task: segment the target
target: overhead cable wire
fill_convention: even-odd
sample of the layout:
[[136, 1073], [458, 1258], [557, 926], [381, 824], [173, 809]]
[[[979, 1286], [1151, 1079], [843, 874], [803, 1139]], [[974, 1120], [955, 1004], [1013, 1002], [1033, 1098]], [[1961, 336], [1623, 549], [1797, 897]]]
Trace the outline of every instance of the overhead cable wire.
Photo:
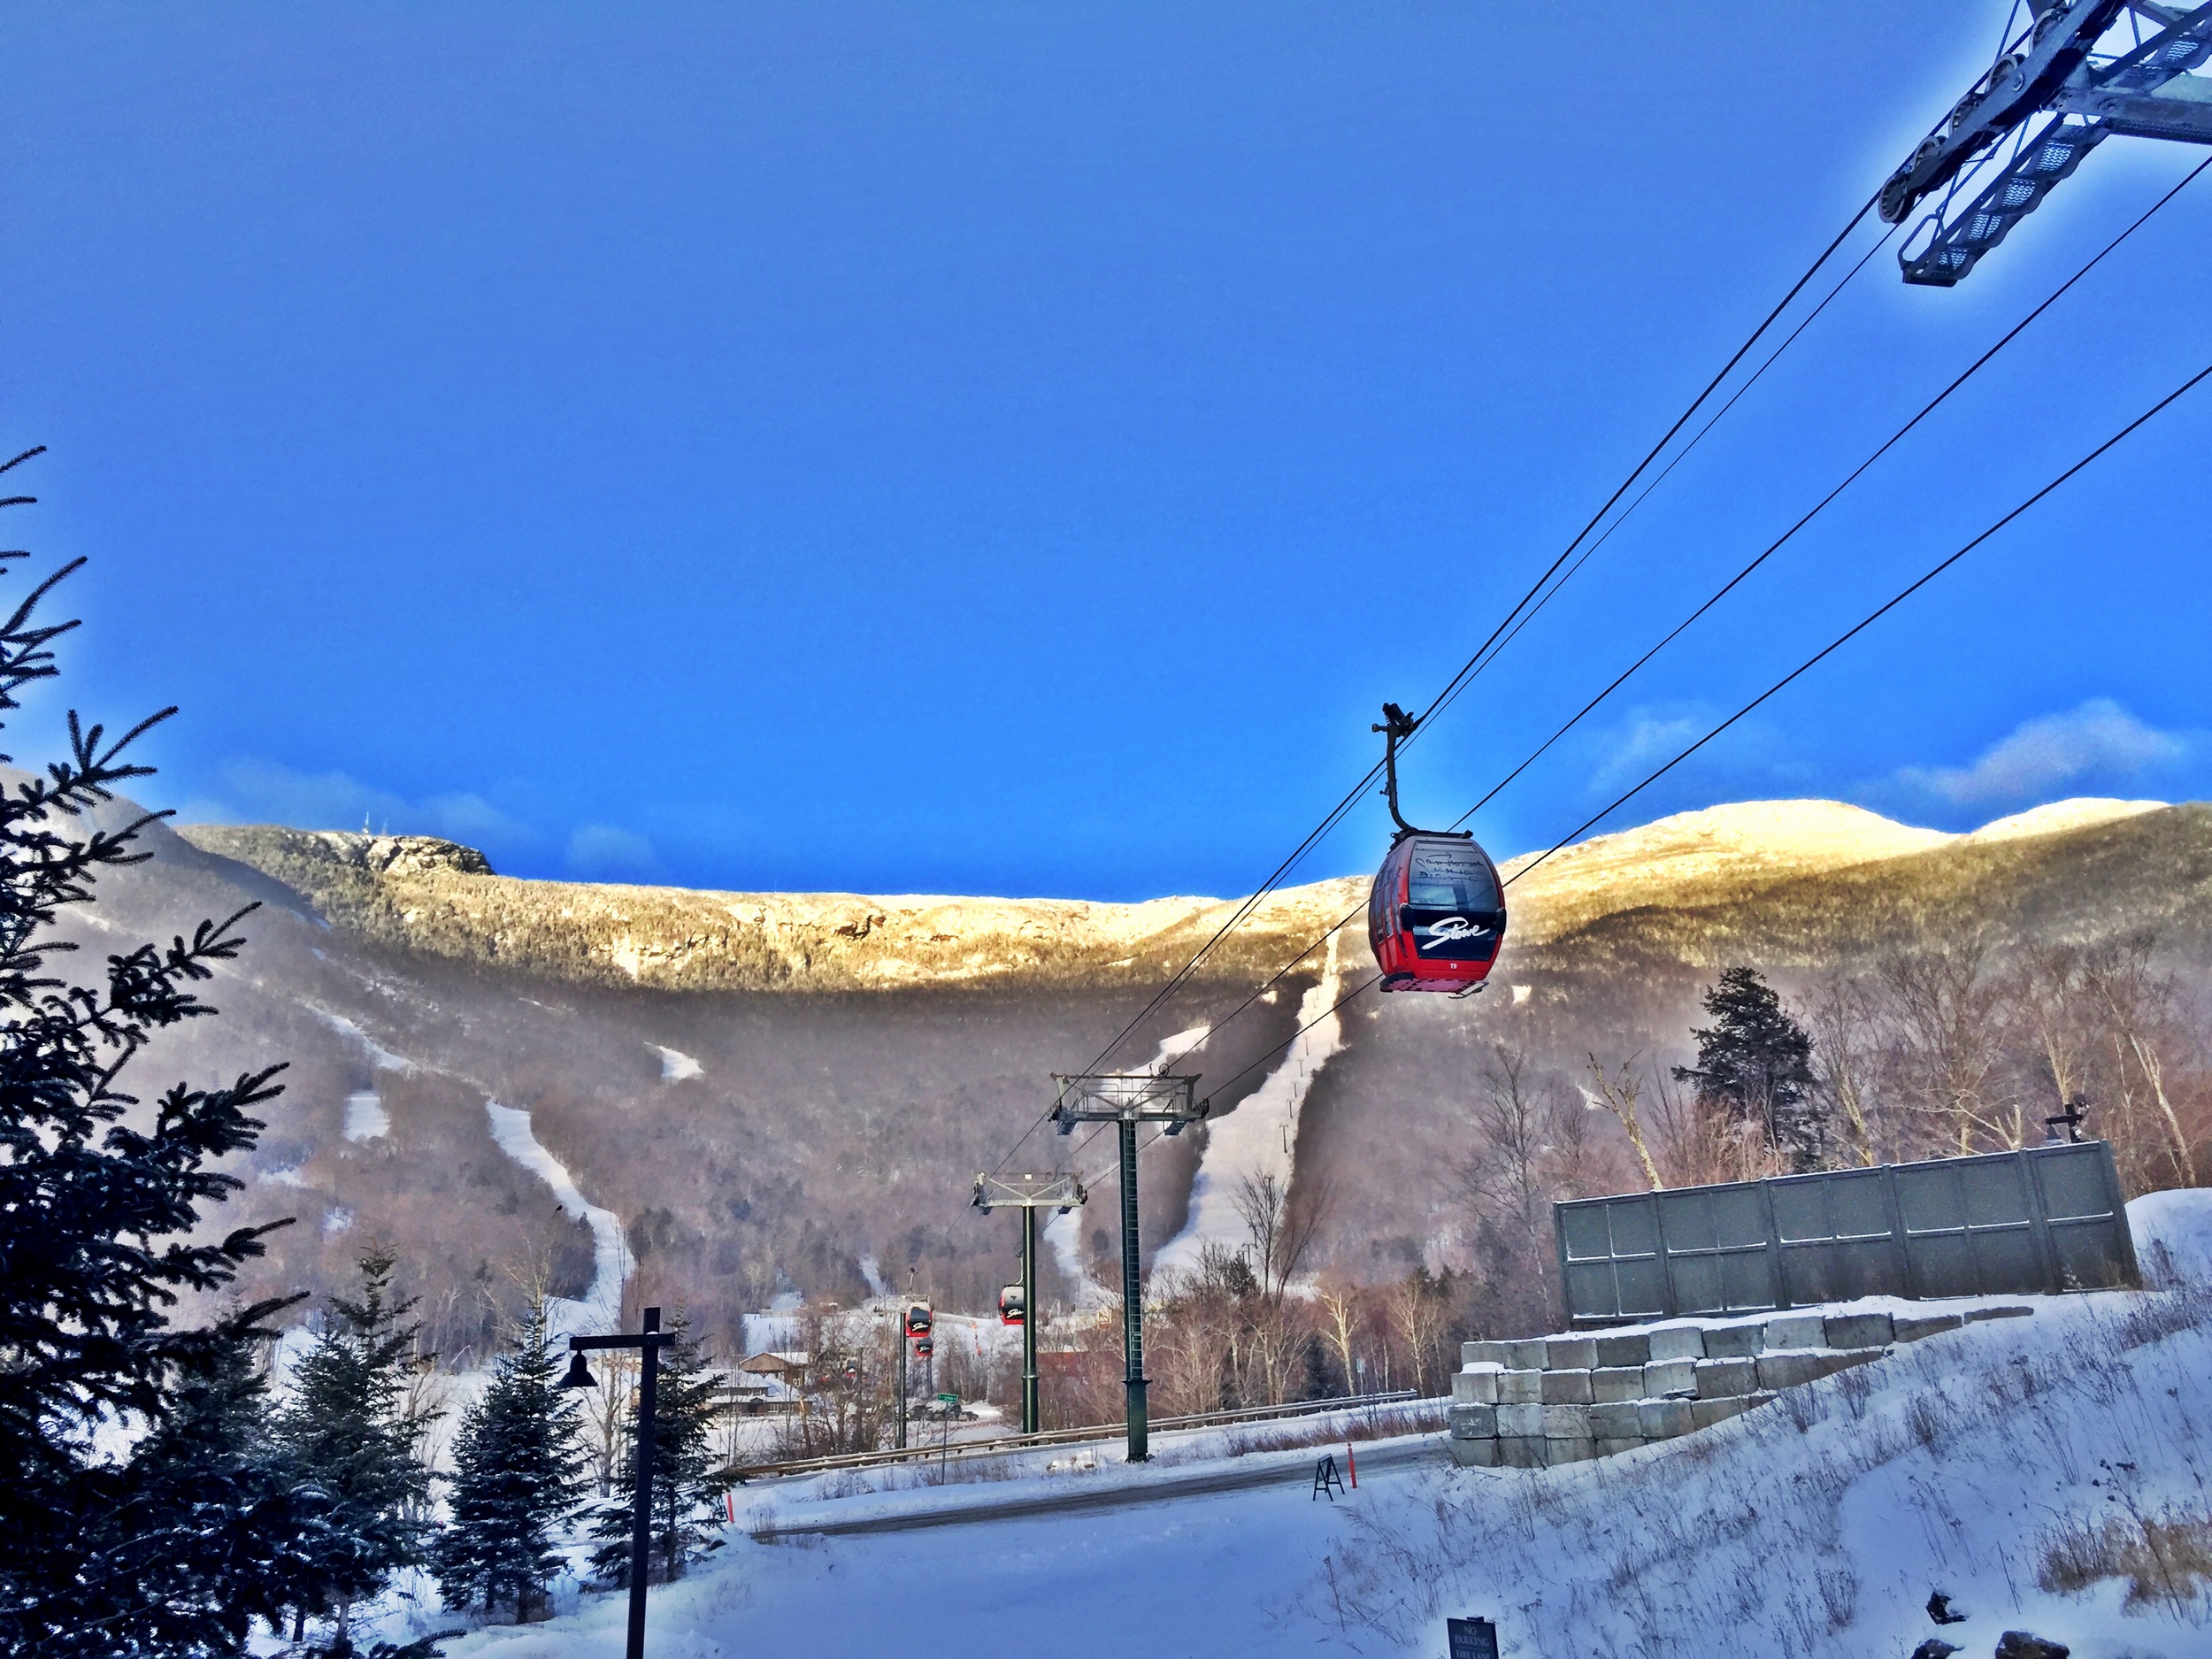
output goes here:
[[[1553, 578], [1724, 382], [1847, 239], [1878, 200], [1878, 192], [1867, 199], [1641, 459], [1440, 692], [1420, 720], [1454, 697], [1466, 682], [1479, 673], [1499, 642], [1539, 598]], [[1177, 990], [1227, 933], [1249, 916], [1304, 855], [1350, 810], [1384, 767], [1378, 762], [1363, 776], [1298, 847], [1167, 981], [1092, 1061], [1089, 1070], [1096, 1071]], [[1025, 1128], [994, 1168], [1000, 1170], [1052, 1114], [1049, 1107]]]
[[1442, 705], [1478, 670], [1486, 650], [1609, 512], [1671, 442], [1845, 242], [1878, 200], [1878, 193], [1867, 200], [1722, 367], [1553, 562], [1490, 636], [1430, 704], [1431, 711]]
[[2212, 365], [2208, 365], [1980, 533], [1664, 764], [1514, 873], [1506, 885], [1520, 879], [1563, 849], [1614, 810], [1709, 743], [2030, 510], [2208, 378], [2212, 378]]
[[1659, 653], [1711, 610], [1794, 537], [2200, 173], [2212, 165], [2208, 156], [2047, 296], [1895, 431], [1797, 520], [1600, 692], [1477, 802], [1451, 823], [1455, 830], [1487, 803]]
[[[1968, 541], [1801, 662], [1518, 869], [1502, 884], [1509, 887], [1578, 840], [1600, 822], [1678, 767], [1931, 583], [2212, 376], [2212, 364], [2207, 365]], [[1384, 978], [1379, 972], [1339, 998], [1330, 1008], [1298, 1027], [1288, 1038], [1270, 1047], [1218, 1087], [1227, 1090]]]
[[[1493, 647], [1540, 595], [1547, 584], [1676, 437], [1845, 242], [1878, 198], [1870, 197], [1746, 339], [1709, 383], [1696, 396], [1648, 452], [1639, 461], [1603, 504], [1524, 595], [1431, 703], [1431, 712], [1455, 695], [1459, 687], [1480, 670]], [[1283, 861], [1260, 890], [1240, 906], [1238, 917], [1225, 924], [1134, 1019], [1098, 1056], [1093, 1065], [1102, 1063], [1171, 993], [1227, 931], [1251, 909], [1362, 795], [1365, 788], [1383, 769], [1379, 762], [1370, 768], [1358, 785], [1344, 797], [1320, 826], [1308, 835], [1290, 856]], [[1811, 314], [1816, 317], [1834, 296], [1833, 290]], [[1772, 362], [1771, 357], [1751, 379], [1755, 381]], [[1803, 330], [1803, 324], [1789, 338], [1793, 341]]]
[[[2047, 311], [2054, 304], [2208, 168], [2212, 166], [2212, 157], [2206, 157], [2086, 261], [1928, 402], [1778, 538], [1749, 561], [1671, 630], [1641, 655], [1448, 826], [1455, 830], [1494, 798], [1626, 682], [1793, 538], [1875, 464]], [[1184, 1048], [1167, 1064], [1179, 1063], [1274, 987], [1297, 965], [1359, 914], [1363, 906], [1356, 907], [1309, 944], [1222, 1018], [1208, 1026], [1206, 1035]], [[1884, 243], [1877, 242], [1853, 269], [1853, 276]], [[1827, 297], [1832, 299], [1844, 284], [1839, 282]], [[1774, 360], [1770, 356], [1760, 373]], [[1727, 411], [1725, 405], [1714, 420]], [[1698, 435], [1711, 428], [1711, 421]]]
[[[1629, 518], [1704, 438], [1762, 379], [1766, 372], [1888, 242], [1898, 227], [1893, 227], [1873, 243], [1847, 273], [1716, 412], [1668, 462], [1601, 534], [1589, 543], [1535, 604], [1513, 626], [1490, 654], [1492, 660], [1503, 649]], [[1460, 695], [1468, 682], [1440, 697], [1421, 718], [1424, 726]], [[1402, 749], [1411, 738], [1402, 741]]]

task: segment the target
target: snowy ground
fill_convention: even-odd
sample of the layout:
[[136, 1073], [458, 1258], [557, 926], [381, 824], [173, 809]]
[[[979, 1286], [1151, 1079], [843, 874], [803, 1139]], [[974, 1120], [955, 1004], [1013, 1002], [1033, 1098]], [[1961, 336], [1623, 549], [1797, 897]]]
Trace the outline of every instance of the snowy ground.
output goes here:
[[[1547, 1471], [1451, 1471], [1432, 1442], [1376, 1443], [1358, 1492], [1330, 1503], [1310, 1495], [1311, 1450], [1225, 1455], [1226, 1441], [1192, 1442], [1150, 1467], [1032, 1472], [1000, 1484], [883, 1492], [821, 1481], [745, 1494], [726, 1548], [680, 1585], [653, 1592], [649, 1650], [658, 1659], [787, 1650], [842, 1654], [950, 1642], [966, 1655], [1156, 1655], [1332, 1652], [1440, 1659], [1448, 1613], [1495, 1617], [1508, 1656], [1903, 1655], [1938, 1631], [1924, 1610], [1932, 1590], [1945, 1590], [1970, 1617], [1939, 1632], [1973, 1659], [1991, 1653], [2001, 1630], [2021, 1627], [2070, 1644], [2081, 1659], [2212, 1655], [2212, 1586], [2192, 1572], [2185, 1534], [2160, 1523], [2212, 1519], [2212, 1193], [2159, 1194], [2131, 1208], [2147, 1266], [2166, 1258], [2192, 1280], [2159, 1293], [2037, 1299], [2037, 1314], [1933, 1338], [1703, 1433], [1601, 1462]], [[562, 1616], [537, 1626], [479, 1629], [447, 1645], [453, 1659], [592, 1659], [621, 1652], [622, 1601], [567, 1589]], [[885, 1519], [1120, 1483], [1158, 1490], [1159, 1501], [832, 1537], [793, 1535], [808, 1523]], [[2136, 1550], [2135, 1575], [2045, 1588], [2053, 1560], [2148, 1538], [2164, 1552]], [[1229, 1492], [1194, 1489], [1206, 1470], [1247, 1471], [1261, 1484]], [[391, 1635], [454, 1622], [416, 1610], [386, 1622]]]

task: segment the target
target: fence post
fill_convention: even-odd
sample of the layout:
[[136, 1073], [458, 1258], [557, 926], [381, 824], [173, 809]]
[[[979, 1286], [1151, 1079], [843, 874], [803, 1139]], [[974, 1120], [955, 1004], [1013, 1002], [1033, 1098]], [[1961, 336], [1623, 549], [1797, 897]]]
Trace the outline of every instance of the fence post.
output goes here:
[[2028, 1148], [2016, 1148], [2015, 1155], [2032, 1228], [2037, 1239], [2046, 1292], [2055, 1294], [2065, 1289], [2064, 1276], [2051, 1229], [2037, 1170]]
[[1763, 1177], [1759, 1183], [1760, 1194], [1766, 1226], [1771, 1298], [1776, 1310], [1786, 1310], [1793, 1305], [1788, 1295], [1778, 1225], [1778, 1217], [1773, 1196], [1773, 1181]]
[[1907, 1299], [1915, 1296], [1913, 1271], [1909, 1236], [1902, 1212], [1895, 1164], [1886, 1164], [1879, 1166], [1883, 1177], [1886, 1202], [1891, 1226], [1891, 1236], [1896, 1276], [1896, 1285], [1892, 1294]]

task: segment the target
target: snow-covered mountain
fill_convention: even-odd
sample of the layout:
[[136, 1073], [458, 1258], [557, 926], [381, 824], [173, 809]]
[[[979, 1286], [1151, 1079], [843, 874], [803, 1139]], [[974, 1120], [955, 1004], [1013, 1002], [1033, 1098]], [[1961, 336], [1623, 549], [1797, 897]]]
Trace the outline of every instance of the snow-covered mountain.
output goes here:
[[[260, 900], [250, 950], [214, 993], [224, 1011], [142, 1063], [152, 1078], [293, 1061], [233, 1220], [298, 1215], [260, 1271], [267, 1285], [320, 1289], [339, 1279], [365, 1238], [385, 1237], [410, 1264], [449, 1352], [486, 1328], [487, 1306], [531, 1271], [577, 1298], [626, 1271], [721, 1333], [786, 1288], [857, 1300], [869, 1274], [926, 1284], [946, 1305], [979, 1307], [1002, 1276], [1012, 1223], [972, 1213], [968, 1187], [1050, 1102], [1049, 1071], [1085, 1065], [1233, 908], [1198, 897], [1136, 904], [832, 895], [737, 895], [509, 879], [451, 842], [196, 825], [152, 835], [153, 861], [104, 881], [93, 929], [102, 949]], [[1125, 1066], [1176, 1055], [1214, 1096], [1217, 1125], [1146, 1153], [1145, 1231], [1152, 1247], [1207, 1225], [1201, 1171], [1210, 1156], [1333, 1184], [1337, 1200], [1319, 1258], [1373, 1278], [1399, 1276], [1449, 1233], [1473, 1065], [1496, 1036], [1569, 1054], [1685, 1043], [1697, 992], [1720, 964], [1742, 960], [1788, 975], [1973, 925], [2004, 941], [2155, 929], [2171, 962], [2199, 979], [2212, 954], [2212, 808], [2071, 802], [1960, 837], [1909, 827], [1834, 802], [1724, 806], [1594, 839], [1532, 867], [1511, 888], [1514, 924], [1494, 993], [1476, 1000], [1363, 997], [1281, 1052], [1300, 1025], [1365, 975], [1358, 919], [1218, 1033], [1206, 1028], [1364, 900], [1364, 877], [1325, 881], [1279, 893], [1117, 1053]], [[1077, 1153], [1041, 1129], [1022, 1146], [1022, 1162], [1103, 1170], [1102, 1146]], [[1111, 1246], [1104, 1204], [1072, 1222], [1075, 1256]]]

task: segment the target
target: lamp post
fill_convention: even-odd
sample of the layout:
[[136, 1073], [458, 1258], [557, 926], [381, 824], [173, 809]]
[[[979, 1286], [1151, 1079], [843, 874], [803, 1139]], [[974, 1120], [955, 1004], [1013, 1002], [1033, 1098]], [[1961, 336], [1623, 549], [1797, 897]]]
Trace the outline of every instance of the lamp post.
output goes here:
[[647, 1586], [650, 1548], [652, 1463], [654, 1453], [658, 1351], [676, 1340], [675, 1334], [661, 1333], [659, 1307], [643, 1309], [641, 1333], [570, 1338], [571, 1366], [559, 1388], [584, 1388], [596, 1386], [583, 1356], [591, 1350], [638, 1349], [641, 1352], [626, 1659], [643, 1659]]

